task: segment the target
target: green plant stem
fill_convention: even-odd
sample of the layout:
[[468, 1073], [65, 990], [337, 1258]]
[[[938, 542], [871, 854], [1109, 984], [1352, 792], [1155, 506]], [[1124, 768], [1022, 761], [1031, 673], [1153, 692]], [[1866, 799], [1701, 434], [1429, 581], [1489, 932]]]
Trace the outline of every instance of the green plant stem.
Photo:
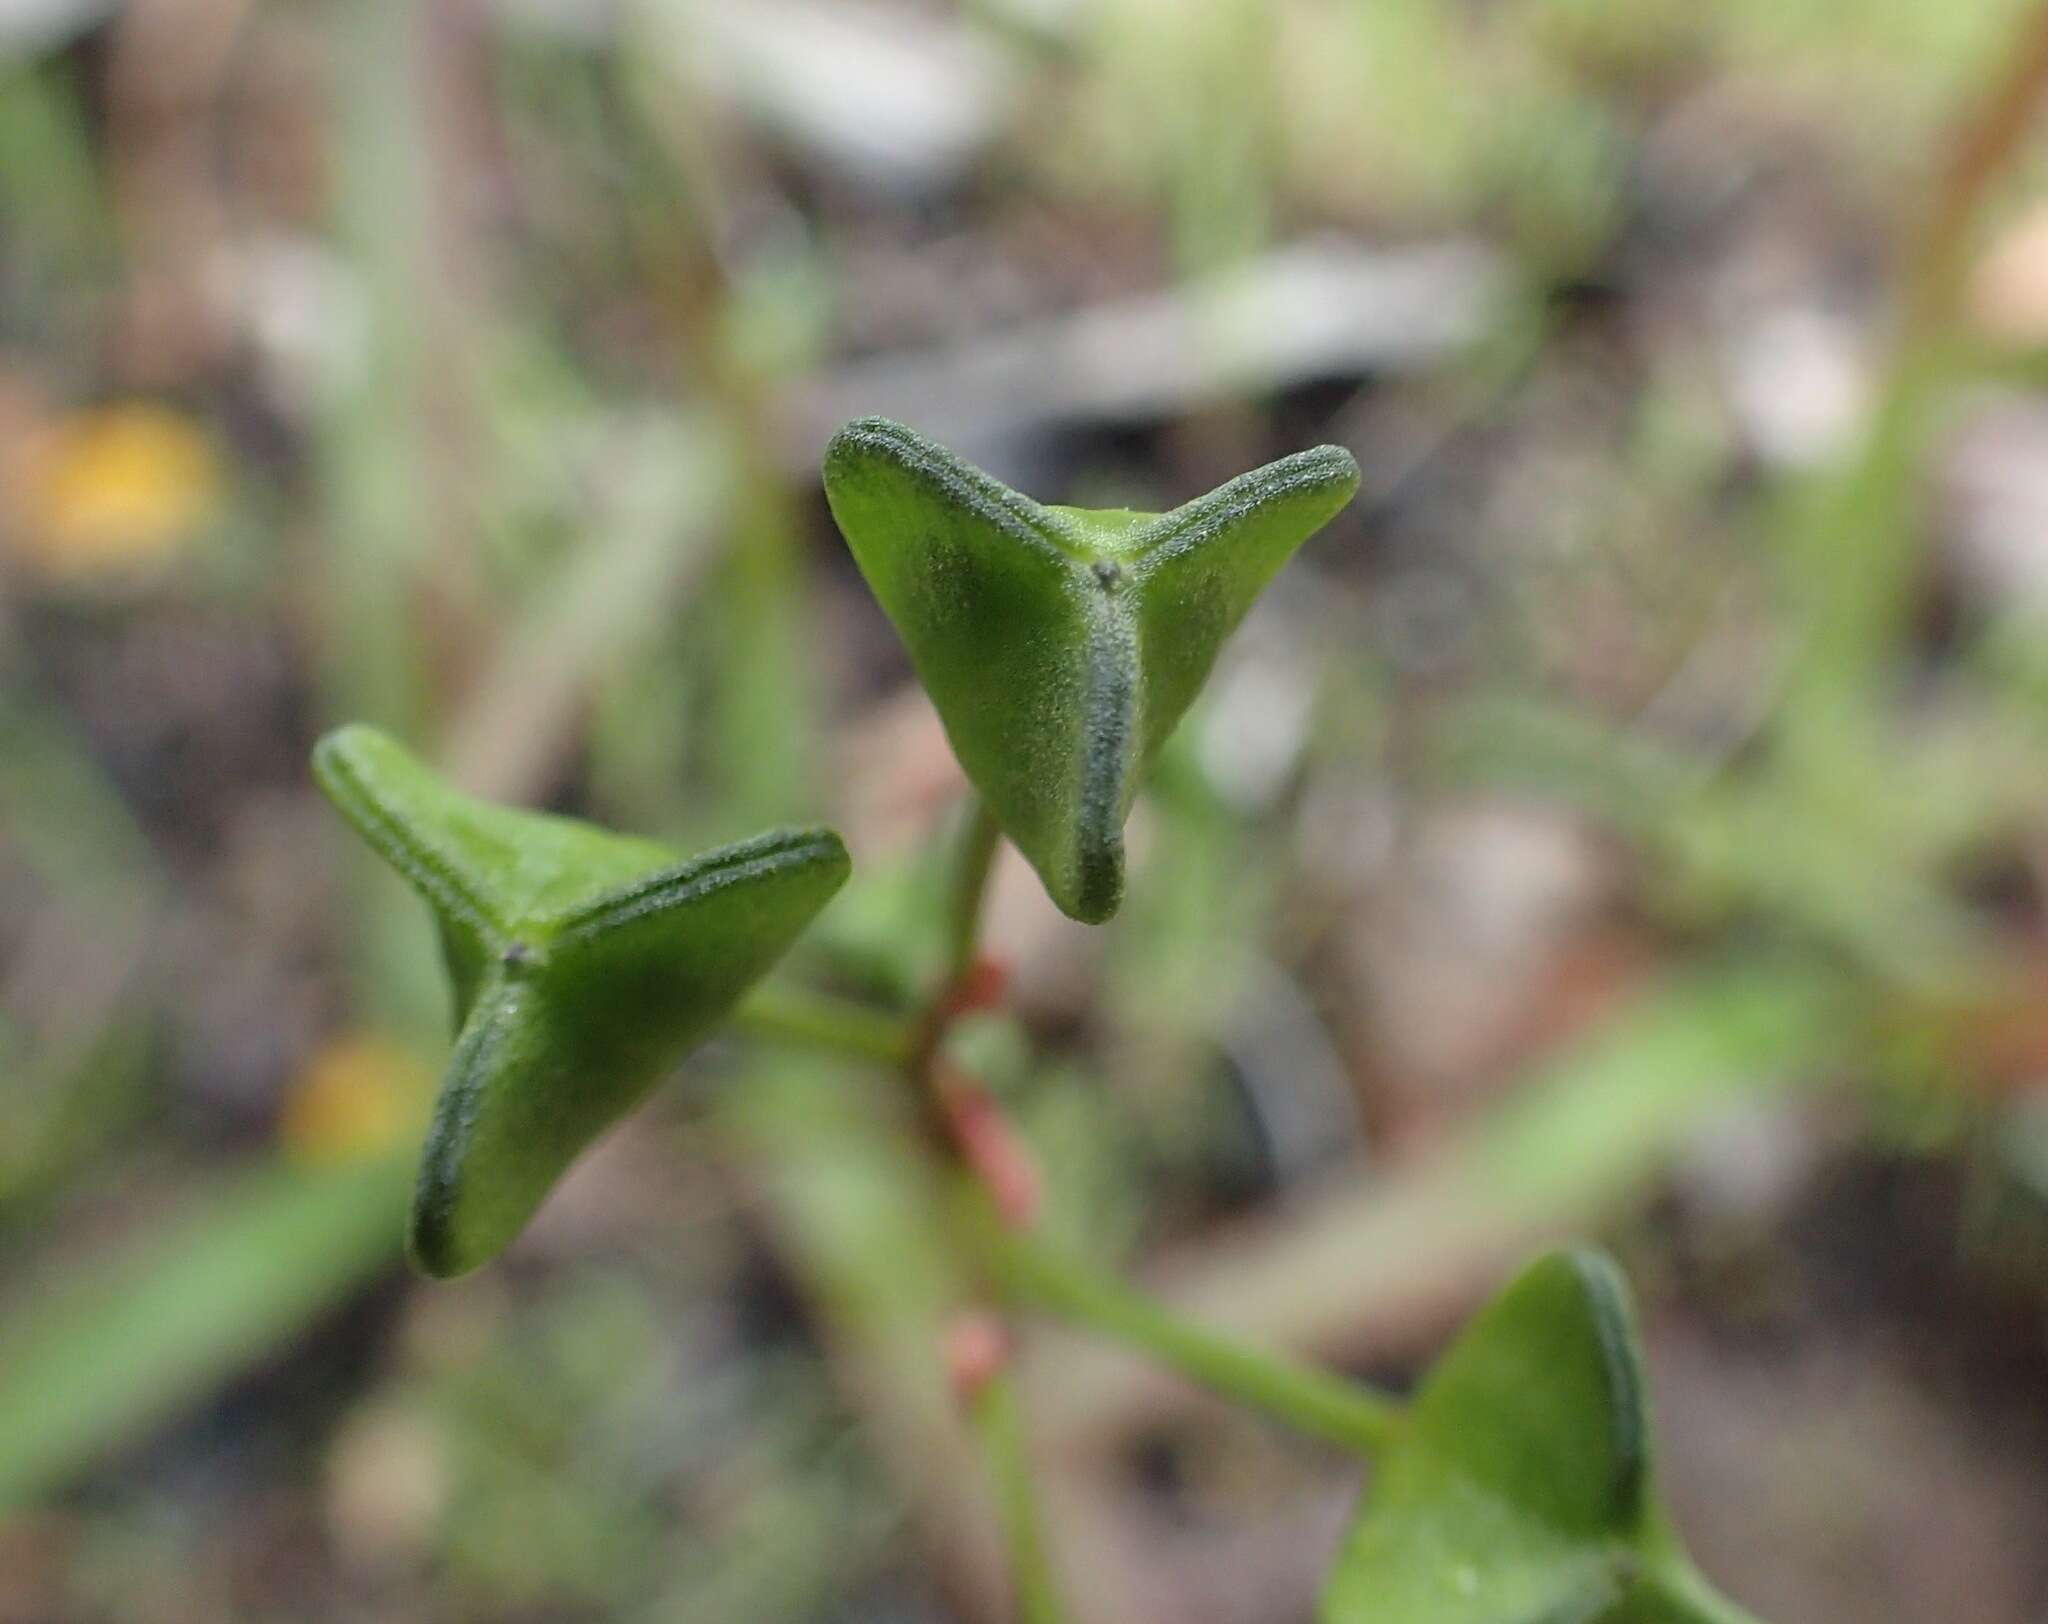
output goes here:
[[1401, 1424], [1401, 1405], [1393, 1396], [1266, 1351], [1246, 1347], [1191, 1324], [1120, 1281], [1030, 1236], [993, 1230], [989, 1246], [1005, 1290], [1013, 1302], [1026, 1303], [1146, 1353], [1202, 1387], [1258, 1410], [1304, 1433], [1368, 1456], [1390, 1443]]
[[1660, 1574], [1652, 1581], [1671, 1618], [1685, 1620], [1689, 1624], [1763, 1624], [1758, 1617], [1715, 1591], [1692, 1567], [1689, 1561], [1682, 1558], [1670, 1570]]
[[948, 900], [947, 971], [948, 990], [973, 966], [977, 953], [983, 906], [1001, 838], [1001, 829], [985, 800], [970, 792], [970, 803]]
[[969, 791], [967, 810], [947, 884], [945, 958], [942, 978], [917, 1024], [914, 1041], [902, 1067], [904, 1074], [931, 1137], [943, 1156], [954, 1152], [947, 1105], [938, 1077], [938, 1061], [949, 1025], [960, 1011], [956, 1002], [977, 959], [983, 906], [1001, 839], [1001, 828], [983, 799]]
[[[1370, 1452], [1387, 1442], [1399, 1419], [1394, 1401], [1322, 1373], [1236, 1346], [1190, 1326], [1113, 1279], [1102, 1277], [999, 1221], [991, 1210], [975, 1226], [990, 1287], [1010, 1310], [1027, 1304], [1064, 1315], [1153, 1356], [1201, 1384], [1347, 1449]], [[1065, 1617], [1049, 1562], [1014, 1377], [1007, 1369], [997, 1373], [974, 1399], [975, 1420], [996, 1479], [1019, 1617], [1023, 1624], [1060, 1624]], [[986, 804], [977, 796], [968, 812], [948, 895], [946, 975], [903, 1071], [938, 1125], [944, 1120], [934, 1069], [956, 993], [976, 962], [982, 913], [1002, 833]], [[942, 1127], [937, 1142], [949, 1143]]]
[[734, 1025], [754, 1036], [799, 1045], [894, 1067], [907, 1065], [915, 1053], [917, 1037], [913, 1023], [854, 1002], [782, 984], [766, 984], [756, 990], [735, 1013]]
[[[1067, 1617], [1048, 1555], [1020, 1399], [1013, 1373], [1006, 1368], [994, 1374], [971, 1401], [972, 1414], [995, 1480], [1019, 1624], [1063, 1624]], [[1001, 829], [985, 800], [972, 793], [948, 885], [945, 974], [902, 1068], [931, 1124], [935, 1143], [955, 1152], [936, 1072], [938, 1053], [954, 1011], [954, 998], [976, 962], [985, 900], [1001, 840]], [[1001, 1276], [984, 1246], [982, 1266], [1000, 1292]], [[974, 1183], [972, 1168], [961, 1170]]]
[[1822, 480], [1786, 507], [1781, 552], [1808, 623], [1775, 726], [1801, 758], [1824, 762], [1843, 737], [1863, 736], [1864, 749], [1878, 750], [1871, 697], [1905, 636], [1921, 570], [1915, 487], [1925, 464], [1936, 402], [1958, 378], [1967, 348], [1958, 342], [1960, 308], [1979, 231], [2000, 184], [2019, 161], [2048, 91], [2048, 5], [2037, 2], [2018, 16], [2010, 41], [1984, 85], [1973, 89], [1948, 135], [1921, 215], [1908, 234], [1900, 319], [1881, 376], [1871, 425], [1857, 453], [1834, 476]]
[[2006, 50], [1998, 56], [1996, 71], [1970, 100], [1951, 131], [1924, 212], [1911, 234], [1900, 353], [1910, 355], [1953, 325], [1977, 229], [1997, 183], [2010, 172], [2048, 92], [2048, 5], [2034, 5], [2019, 18]]
[[1014, 1376], [1005, 1369], [988, 1380], [972, 1401], [973, 1417], [994, 1476], [1002, 1521], [1010, 1554], [1018, 1624], [1064, 1624], [1068, 1617], [1050, 1561], [1021, 1402]]

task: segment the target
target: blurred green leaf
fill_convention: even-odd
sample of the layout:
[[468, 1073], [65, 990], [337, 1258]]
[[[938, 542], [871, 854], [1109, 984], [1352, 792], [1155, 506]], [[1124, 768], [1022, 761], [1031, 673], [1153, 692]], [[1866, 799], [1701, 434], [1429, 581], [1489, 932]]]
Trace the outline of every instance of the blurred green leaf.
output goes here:
[[20, 1297], [0, 1338], [0, 1504], [25, 1501], [97, 1455], [134, 1439], [292, 1335], [311, 1318], [398, 1255], [404, 1167], [382, 1159], [323, 1168], [268, 1166], [225, 1183], [176, 1221], [153, 1223], [149, 1238], [99, 1265], [71, 1275], [45, 1295]]
[[[581, 522], [584, 537], [526, 588], [518, 610], [495, 638], [495, 650], [446, 728], [446, 759], [457, 780], [511, 797], [531, 793], [550, 781], [577, 735], [579, 713], [590, 697], [649, 661], [711, 558], [713, 533], [727, 518], [734, 499], [730, 441], [709, 418], [649, 416], [604, 424], [601, 499]], [[538, 412], [534, 436], [561, 430]]]
[[724, 815], [745, 822], [804, 814], [828, 801], [819, 766], [827, 760], [813, 676], [814, 633], [802, 563], [801, 538], [772, 470], [753, 466], [743, 477], [751, 487], [741, 493], [739, 523], [726, 557], [702, 603], [697, 632], [706, 657], [708, 760]]
[[0, 1093], [0, 1215], [14, 1221], [23, 1206], [51, 1193], [142, 1115], [148, 1100], [148, 1067], [154, 1051], [152, 1023], [140, 1018], [114, 1018], [38, 1057], [32, 1055], [18, 1032], [0, 1011], [0, 1076], [8, 1077], [11, 1087]]
[[743, 1155], [759, 1186], [764, 1217], [814, 1313], [846, 1389], [860, 1394], [867, 1441], [909, 1497], [923, 1533], [944, 1547], [984, 1537], [992, 1507], [944, 1357], [946, 1327], [969, 1285], [959, 1241], [962, 1215], [939, 1170], [919, 1154], [914, 1125], [897, 1095], [875, 1091], [843, 1066], [795, 1054], [777, 1054], [771, 1063], [754, 1064], [740, 1086], [722, 1091], [714, 1112], [715, 1131]]
[[337, 807], [433, 908], [456, 993], [460, 1031], [427, 1140], [416, 1193], [411, 1244], [415, 1261], [431, 1274], [452, 1275], [481, 1265], [510, 1242], [568, 1165], [602, 1131], [638, 1102], [779, 958], [844, 881], [850, 866], [839, 836], [823, 829], [775, 831], [686, 862], [661, 846], [563, 818], [496, 807], [454, 792], [387, 736], [360, 724], [329, 734], [315, 750], [315, 774]]
[[[1355, 1326], [1357, 1303], [1406, 1301], [1463, 1272], [1498, 1266], [1504, 1249], [1599, 1223], [1636, 1200], [1719, 1112], [1764, 1103], [1851, 1061], [1868, 1028], [1871, 1008], [1854, 985], [1808, 959], [1754, 953], [1742, 962], [1712, 964], [1658, 981], [1568, 1051], [1548, 1059], [1506, 1099], [1426, 1159], [1378, 1179], [1344, 1181], [1319, 1206], [1299, 1208], [1284, 1244], [1221, 1250], [1187, 1278], [1175, 1304], [1188, 1314], [1239, 1334], [1279, 1327], [1299, 1346], [1334, 1338]], [[1063, 1369], [1061, 1426], [1077, 1437], [1117, 1414], [1130, 1395], [1124, 1377]]]
[[1358, 469], [1350, 453], [1326, 445], [1246, 474], [1165, 515], [1043, 506], [989, 478], [913, 430], [873, 417], [842, 428], [826, 453], [825, 482], [832, 510], [870, 586], [902, 636], [965, 770], [1064, 913], [1097, 924], [1116, 912], [1123, 891], [1123, 828], [1140, 774], [1197, 695], [1223, 643], [1279, 567], [1352, 497]]
[[1743, 1615], [1706, 1591], [1675, 1542], [1654, 1494], [1640, 1353], [1625, 1284], [1612, 1262], [1588, 1251], [1552, 1254], [1533, 1265], [1481, 1314], [1431, 1373], [1394, 1448], [1382, 1460], [1367, 1509], [1352, 1535], [1324, 1599], [1324, 1624], [1655, 1624], [1738, 1619]]
[[113, 248], [113, 215], [79, 91], [67, 72], [47, 64], [31, 65], [8, 60], [0, 39], [0, 201], [11, 224], [11, 251], [31, 256], [25, 266], [52, 277], [106, 271]]

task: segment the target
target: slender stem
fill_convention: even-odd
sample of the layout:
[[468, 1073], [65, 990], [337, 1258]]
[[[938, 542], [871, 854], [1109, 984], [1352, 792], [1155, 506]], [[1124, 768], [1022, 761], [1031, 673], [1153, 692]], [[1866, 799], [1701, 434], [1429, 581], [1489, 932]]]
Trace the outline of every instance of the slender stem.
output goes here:
[[982, 907], [1000, 838], [1000, 829], [979, 798], [972, 803], [948, 902], [947, 980], [923, 1022], [904, 1020], [860, 1004], [779, 982], [760, 986], [735, 1013], [732, 1024], [756, 1036], [808, 1046], [908, 1070], [922, 1091], [929, 1088], [928, 1074], [942, 1026], [947, 998], [975, 960]]
[[1001, 838], [1001, 830], [985, 801], [970, 791], [965, 819], [949, 876], [946, 903], [946, 957], [942, 978], [917, 1024], [914, 1041], [902, 1069], [934, 1143], [957, 1161], [959, 1148], [953, 1144], [945, 1098], [938, 1077], [938, 1060], [949, 1027], [959, 1012], [957, 1000], [977, 959], [983, 907]]
[[1901, 351], [1910, 352], [1936, 336], [1951, 323], [1968, 264], [1974, 233], [1996, 183], [2010, 171], [2048, 91], [2048, 5], [2035, 5], [2022, 15], [1991, 79], [1973, 99], [1950, 133], [1924, 216], [1916, 221], [1907, 273], [1906, 316]]
[[1001, 837], [1000, 826], [981, 797], [970, 794], [968, 820], [963, 833], [948, 903], [947, 976], [949, 986], [971, 969], [977, 954], [982, 911]]
[[1144, 1352], [1203, 1387], [1254, 1408], [1302, 1432], [1358, 1453], [1375, 1454], [1392, 1440], [1401, 1424], [1401, 1405], [1393, 1396], [1264, 1350], [1247, 1347], [1192, 1324], [1118, 1280], [1025, 1234], [994, 1232], [989, 1244], [1006, 1291], [1014, 1301], [1025, 1302]]
[[1068, 1617], [1050, 1561], [1020, 1397], [1014, 1376], [1007, 1369], [992, 1376], [973, 1399], [973, 1415], [995, 1478], [1000, 1510], [1011, 1558], [1012, 1580], [1016, 1595], [1018, 1624], [1064, 1624]]
[[[973, 1414], [996, 1482], [1020, 1624], [1064, 1624], [1068, 1616], [1049, 1559], [1020, 1396], [1011, 1370], [998, 1371], [972, 1400]], [[985, 800], [972, 793], [950, 880], [944, 977], [902, 1068], [934, 1128], [936, 1142], [948, 1146], [971, 1182], [976, 1178], [948, 1131], [936, 1064], [947, 1026], [956, 1012], [954, 1000], [977, 960], [984, 905], [1001, 839], [1001, 829]], [[999, 1289], [1001, 1271], [993, 1255], [984, 1250], [984, 1264]]]
[[755, 1036], [812, 1047], [892, 1066], [907, 1065], [916, 1048], [916, 1031], [913, 1023], [857, 1003], [783, 984], [760, 986], [736, 1011], [733, 1024]]
[[1689, 1624], [1763, 1624], [1756, 1616], [1713, 1589], [1697, 1572], [1688, 1560], [1681, 1559], [1672, 1569], [1654, 1576], [1650, 1581], [1673, 1620]]
[[1933, 406], [1958, 375], [1960, 308], [1980, 227], [1999, 186], [2022, 156], [2048, 90], [2048, 5], [2037, 0], [2017, 16], [2014, 31], [1983, 86], [1974, 87], [1947, 137], [1921, 213], [1910, 224], [1898, 326], [1892, 337], [1869, 429], [1858, 452], [1835, 477], [1817, 484], [1810, 499], [1794, 503], [1782, 551], [1790, 567], [1787, 583], [1802, 601], [1807, 621], [1791, 684], [1774, 726], [1790, 738], [1793, 757], [1834, 746], [1851, 727], [1873, 727], [1867, 702], [1901, 645], [1921, 568], [1914, 484], [1926, 459]]

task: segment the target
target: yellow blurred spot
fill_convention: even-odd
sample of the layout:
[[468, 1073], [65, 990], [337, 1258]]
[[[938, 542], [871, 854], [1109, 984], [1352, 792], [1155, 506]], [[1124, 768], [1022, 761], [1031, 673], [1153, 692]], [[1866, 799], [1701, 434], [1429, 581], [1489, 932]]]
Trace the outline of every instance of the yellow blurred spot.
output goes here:
[[85, 411], [32, 431], [21, 445], [9, 471], [15, 506], [14, 540], [29, 562], [49, 575], [74, 579], [136, 570], [167, 560], [215, 517], [221, 501], [222, 472], [210, 440], [190, 418], [164, 407], [133, 401]]
[[401, 1141], [417, 1132], [431, 1078], [414, 1053], [385, 1038], [354, 1034], [331, 1042], [315, 1056], [292, 1086], [280, 1119], [280, 1140], [287, 1155], [301, 1161], [326, 1163], [375, 1157], [396, 1148]]

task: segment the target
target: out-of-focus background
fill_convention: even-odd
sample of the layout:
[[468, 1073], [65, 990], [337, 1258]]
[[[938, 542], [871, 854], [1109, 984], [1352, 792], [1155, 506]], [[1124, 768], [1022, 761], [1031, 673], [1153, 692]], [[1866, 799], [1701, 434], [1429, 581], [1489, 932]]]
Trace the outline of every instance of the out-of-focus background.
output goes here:
[[[453, 1286], [411, 1280], [397, 1257], [410, 1154], [448, 1037], [424, 913], [357, 851], [307, 782], [309, 741], [348, 717], [393, 728], [474, 790], [700, 846], [811, 815], [843, 826], [860, 870], [792, 972], [882, 1002], [928, 971], [930, 863], [959, 787], [942, 735], [823, 512], [816, 456], [837, 422], [873, 410], [912, 422], [1045, 499], [1163, 508], [1285, 450], [1335, 440], [1364, 465], [1362, 498], [1298, 558], [1242, 631], [1136, 810], [1131, 900], [1107, 930], [1061, 922], [1020, 867], [1001, 874], [993, 924], [1017, 1007], [965, 1035], [1050, 1169], [1053, 1224], [1212, 1322], [1403, 1384], [1516, 1259], [1564, 1234], [1614, 1246], [1643, 1293], [1664, 1468], [1684, 1531], [1728, 1590], [1783, 1624], [2021, 1624], [2048, 1614], [2048, 152], [2028, 122], [2048, 61], [2038, 6], [1853, 0], [435, 0], [3, 0], [0, 42], [0, 1621], [996, 1621], [986, 1495], [939, 1380], [949, 1249], [943, 1210], [902, 1155], [886, 1077], [722, 1041], [588, 1157], [505, 1261]], [[1063, 1570], [1086, 1621], [1277, 1624], [1303, 1620], [1359, 1484], [1353, 1469], [1091, 1344], [1034, 1334], [1025, 1375]]]

